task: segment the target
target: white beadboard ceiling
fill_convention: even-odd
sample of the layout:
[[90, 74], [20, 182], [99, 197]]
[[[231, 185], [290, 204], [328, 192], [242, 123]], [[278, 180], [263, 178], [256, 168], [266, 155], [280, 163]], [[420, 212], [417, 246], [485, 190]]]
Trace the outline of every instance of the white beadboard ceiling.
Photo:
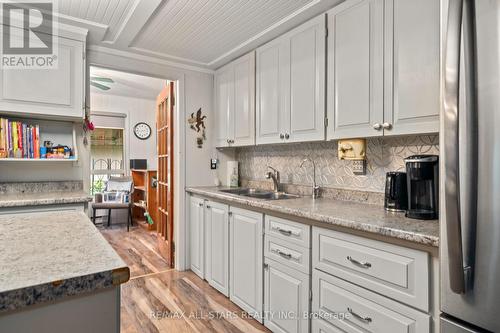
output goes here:
[[343, 0], [58, 0], [59, 21], [89, 29], [89, 45], [136, 53], [205, 69], [214, 69], [274, 38], [280, 34], [334, 6]]
[[101, 82], [97, 81], [97, 82], [109, 87], [109, 90], [103, 90], [90, 85], [91, 93], [94, 93], [108, 95], [114, 95], [139, 98], [152, 100], [156, 100], [156, 98], [165, 85], [166, 84], [166, 80], [118, 71], [92, 66], [90, 68], [90, 77], [99, 77], [112, 79], [114, 83]]

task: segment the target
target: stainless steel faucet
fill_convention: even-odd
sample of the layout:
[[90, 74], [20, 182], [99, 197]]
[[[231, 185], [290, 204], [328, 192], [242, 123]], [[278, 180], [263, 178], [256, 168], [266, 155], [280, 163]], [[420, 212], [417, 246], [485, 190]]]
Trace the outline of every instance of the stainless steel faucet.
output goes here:
[[312, 164], [313, 168], [313, 172], [312, 191], [312, 195], [313, 199], [315, 199], [319, 197], [320, 191], [320, 186], [316, 184], [316, 164], [313, 159], [308, 158], [306, 158], [301, 162], [300, 167], [301, 169], [306, 161], [310, 161]]
[[274, 192], [279, 192], [280, 190], [280, 172], [276, 169], [271, 166], [268, 165], [267, 168], [272, 170], [273, 171], [268, 171], [265, 176], [267, 180], [268, 179], [272, 179], [273, 180], [274, 188]]

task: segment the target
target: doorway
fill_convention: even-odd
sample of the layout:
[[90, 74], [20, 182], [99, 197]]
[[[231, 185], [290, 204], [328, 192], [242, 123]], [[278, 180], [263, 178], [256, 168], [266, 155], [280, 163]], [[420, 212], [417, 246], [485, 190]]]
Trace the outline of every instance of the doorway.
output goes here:
[[[106, 192], [106, 182], [111, 177], [130, 177], [133, 181], [132, 192], [129, 197], [134, 224], [130, 230], [130, 234], [124, 233], [127, 218], [126, 211], [113, 211], [110, 226], [101, 224], [100, 229], [111, 244], [118, 238], [122, 244], [128, 244], [132, 247], [127, 250], [132, 256], [124, 255], [124, 259], [131, 267], [155, 258], [156, 264], [138, 271], [137, 274], [146, 274], [173, 267], [174, 263], [173, 248], [173, 194], [171, 190], [173, 167], [166, 169], [166, 162], [173, 160], [173, 126], [167, 129], [162, 129], [165, 125], [159, 125], [157, 97], [164, 91], [172, 91], [168, 96], [173, 98], [174, 83], [166, 80], [98, 67], [91, 66], [89, 79], [90, 87], [90, 115], [96, 129], [90, 133], [90, 187], [92, 194]], [[168, 108], [173, 113], [173, 103], [168, 98], [165, 102], [165, 113]], [[159, 201], [160, 190], [171, 189]], [[147, 245], [144, 249], [137, 245], [133, 246], [134, 241]], [[166, 125], [173, 118], [162, 117]], [[170, 146], [167, 153], [160, 153], [159, 149], [165, 149]], [[170, 212], [170, 214], [163, 214], [166, 218], [162, 218], [162, 212]], [[169, 144], [162, 142], [168, 138]], [[154, 238], [153, 246], [149, 243]]]

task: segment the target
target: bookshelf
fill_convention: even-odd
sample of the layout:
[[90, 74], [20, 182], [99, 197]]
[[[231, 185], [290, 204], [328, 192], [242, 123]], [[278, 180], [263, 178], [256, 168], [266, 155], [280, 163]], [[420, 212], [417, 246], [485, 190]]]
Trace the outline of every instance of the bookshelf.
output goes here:
[[12, 121], [21, 122], [30, 125], [39, 125], [39, 136], [40, 146], [43, 146], [44, 141], [50, 141], [55, 145], [62, 145], [70, 147], [74, 155], [69, 158], [14, 158], [10, 157], [6, 158], [0, 158], [0, 163], [5, 162], [28, 163], [63, 163], [78, 162], [78, 156], [77, 126], [82, 126], [81, 123], [75, 123], [68, 121], [59, 121], [43, 119], [14, 117], [0, 114], [0, 118], [5, 118]]
[[[155, 230], [158, 216], [157, 213], [158, 209], [157, 196], [156, 197], [157, 188], [153, 186], [152, 179], [157, 177], [157, 170], [146, 170], [132, 169], [131, 172], [134, 185], [134, 191], [131, 199], [132, 201], [132, 217], [134, 222], [138, 225], [148, 230]], [[144, 214], [147, 211], [149, 213], [154, 223], [151, 225], [147, 223]]]

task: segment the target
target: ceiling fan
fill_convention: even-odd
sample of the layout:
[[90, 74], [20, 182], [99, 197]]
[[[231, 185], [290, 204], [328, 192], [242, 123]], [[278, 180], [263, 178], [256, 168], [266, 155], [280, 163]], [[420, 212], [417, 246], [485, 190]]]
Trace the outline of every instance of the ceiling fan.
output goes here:
[[91, 76], [90, 79], [90, 85], [91, 85], [99, 89], [106, 91], [110, 89], [110, 87], [106, 85], [102, 84], [103, 83], [114, 83], [114, 81], [110, 78], [94, 76]]

